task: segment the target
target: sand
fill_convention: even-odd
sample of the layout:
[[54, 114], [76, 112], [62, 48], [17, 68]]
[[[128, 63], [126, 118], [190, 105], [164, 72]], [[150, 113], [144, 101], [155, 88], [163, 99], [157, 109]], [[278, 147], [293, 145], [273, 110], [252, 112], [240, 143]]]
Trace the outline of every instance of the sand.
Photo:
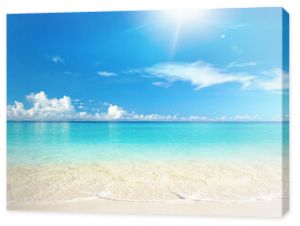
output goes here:
[[19, 204], [8, 205], [8, 210], [37, 211], [83, 213], [108, 214], [141, 214], [145, 215], [149, 214], [162, 215], [176, 215], [199, 216], [237, 216], [266, 217], [281, 217], [284, 213], [281, 207], [282, 200], [261, 201], [242, 203], [226, 203], [204, 202], [158, 203], [134, 202], [120, 202], [108, 200], [88, 200], [82, 201], [64, 203], [50, 204], [29, 204], [25, 205]]
[[7, 194], [7, 206], [9, 210], [44, 211], [58, 211], [92, 213], [154, 214], [181, 215], [236, 216], [253, 216], [280, 217], [286, 210], [288, 193], [282, 189], [282, 169], [279, 161], [261, 162], [225, 162], [211, 161], [203, 160], [131, 162], [95, 162], [87, 164], [73, 164], [25, 165], [8, 165]]

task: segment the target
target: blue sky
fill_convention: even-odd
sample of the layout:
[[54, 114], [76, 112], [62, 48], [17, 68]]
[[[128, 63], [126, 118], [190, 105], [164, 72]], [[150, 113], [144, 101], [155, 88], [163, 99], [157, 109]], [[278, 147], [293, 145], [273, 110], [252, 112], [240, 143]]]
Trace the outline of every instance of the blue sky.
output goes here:
[[138, 120], [181, 119], [205, 120], [209, 119], [236, 120], [274, 120], [281, 117], [282, 107], [282, 95], [287, 99], [287, 82], [288, 66], [282, 64], [282, 10], [278, 8], [258, 8], [254, 9], [195, 10], [189, 11], [153, 11], [82, 13], [8, 15], [7, 30], [7, 53], [8, 119], [15, 119], [109, 119], [134, 119]]

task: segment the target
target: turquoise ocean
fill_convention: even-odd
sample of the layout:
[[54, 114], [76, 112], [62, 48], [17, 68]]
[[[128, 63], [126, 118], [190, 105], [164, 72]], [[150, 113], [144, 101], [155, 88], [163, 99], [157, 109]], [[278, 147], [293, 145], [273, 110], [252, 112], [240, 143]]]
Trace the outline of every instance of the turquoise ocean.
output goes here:
[[52, 162], [59, 163], [94, 161], [133, 160], [170, 159], [191, 159], [196, 158], [225, 159], [252, 159], [284, 155], [288, 148], [288, 123], [252, 122], [219, 122], [213, 123], [179, 122], [7, 122], [7, 130], [8, 164], [40, 164]]

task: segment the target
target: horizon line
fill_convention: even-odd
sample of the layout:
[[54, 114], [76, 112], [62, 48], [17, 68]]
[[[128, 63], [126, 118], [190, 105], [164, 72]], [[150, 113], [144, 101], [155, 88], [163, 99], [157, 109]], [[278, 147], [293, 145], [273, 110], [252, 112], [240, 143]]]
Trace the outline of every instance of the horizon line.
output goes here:
[[197, 120], [191, 121], [193, 120], [5, 120], [8, 122], [78, 122], [103, 123], [112, 123], [129, 122], [133, 123], [144, 122], [152, 123], [150, 122], [159, 123], [165, 122], [174, 123], [176, 122], [181, 123], [286, 123], [290, 121], [288, 120], [222, 120], [209, 120], [205, 121]]

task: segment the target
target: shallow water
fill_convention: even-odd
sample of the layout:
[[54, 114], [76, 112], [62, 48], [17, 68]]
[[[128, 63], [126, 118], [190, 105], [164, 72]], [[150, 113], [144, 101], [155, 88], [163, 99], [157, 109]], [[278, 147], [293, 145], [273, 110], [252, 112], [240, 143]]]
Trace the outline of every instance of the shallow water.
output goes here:
[[242, 202], [254, 200], [282, 198], [282, 156], [287, 154], [288, 137], [286, 135], [288, 124], [274, 123], [186, 123], [114, 122], [110, 123], [74, 122], [9, 122], [7, 131], [8, 157], [8, 203], [28, 203], [61, 202], [95, 198], [110, 199], [118, 201], [159, 202], [188, 201], [203, 201]]

